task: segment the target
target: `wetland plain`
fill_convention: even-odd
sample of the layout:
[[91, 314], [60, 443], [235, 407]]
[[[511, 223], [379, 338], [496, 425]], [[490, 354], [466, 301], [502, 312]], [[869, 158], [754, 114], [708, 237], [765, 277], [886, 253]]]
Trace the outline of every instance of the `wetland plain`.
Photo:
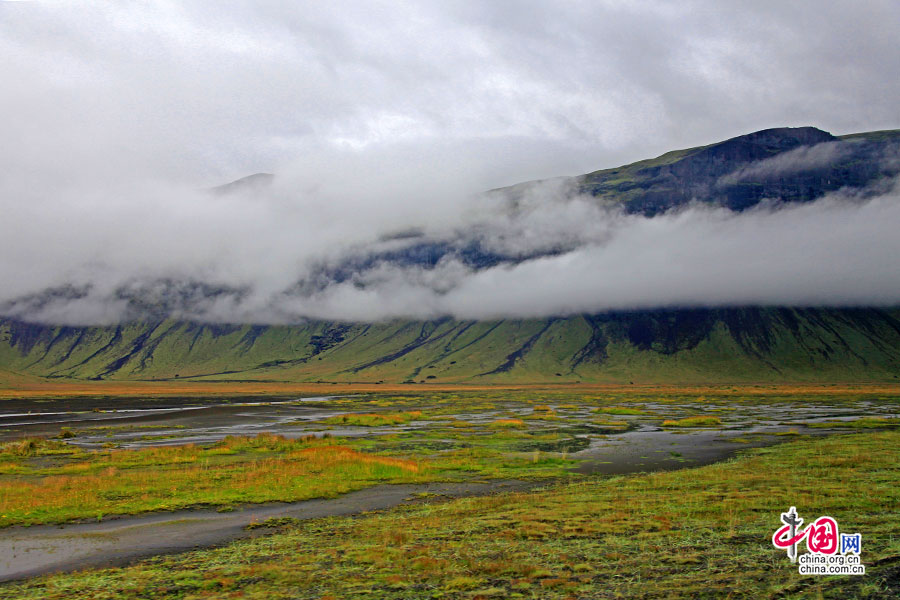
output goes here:
[[[766, 557], [765, 578], [774, 593], [798, 582], [778, 563], [776, 549], [734, 531], [777, 519], [781, 498], [791, 490], [779, 478], [797, 482], [818, 471], [824, 489], [848, 484], [846, 470], [881, 483], [894, 479], [900, 393], [889, 388], [760, 386], [707, 388], [624, 388], [410, 389], [381, 393], [348, 390], [330, 395], [64, 396], [5, 400], [0, 421], [0, 578], [11, 582], [0, 588], [0, 597], [63, 597], [88, 593], [99, 577], [153, 582], [154, 597], [218, 597], [228, 591], [253, 597], [320, 597], [327, 592], [378, 597], [578, 597], [596, 589], [624, 593], [666, 588], [673, 574], [658, 570], [675, 550], [663, 545], [649, 552], [646, 541], [665, 530], [672, 536], [725, 536], [743, 552]], [[299, 540], [326, 553], [342, 548], [340, 556], [355, 556], [351, 568], [331, 556], [323, 585], [282, 588], [280, 567], [270, 573], [274, 579], [234, 576], [243, 567], [222, 557], [249, 543], [250, 552]], [[581, 550], [583, 561], [560, 570], [548, 567], [546, 554], [531, 556], [519, 572], [489, 566], [510, 551], [524, 561], [522, 540], [555, 546], [577, 534], [579, 548], [587, 531], [616, 551]], [[170, 587], [161, 584], [171, 573], [212, 555], [227, 584], [206, 581]], [[361, 563], [355, 546], [380, 545], [385, 556], [401, 555], [422, 569], [421, 578], [411, 580], [380, 561]], [[640, 548], [653, 575], [636, 586], [608, 577], [608, 569], [638, 559], [628, 545], [646, 538]], [[497, 521], [491, 543], [510, 542], [495, 558], [457, 560], [482, 533], [483, 521]], [[461, 526], [474, 527], [481, 534], [429, 532], [436, 515], [456, 512]], [[696, 488], [680, 493], [674, 488], [702, 479], [729, 492], [713, 495]], [[683, 569], [713, 568], [701, 550], [691, 550]], [[134, 583], [100, 597], [137, 598], [148, 592]], [[816, 579], [797, 588], [801, 593], [831, 589]], [[709, 511], [728, 516], [722, 523], [694, 521]], [[745, 490], [749, 464], [766, 464]], [[889, 557], [896, 542], [886, 538], [879, 560]], [[328, 549], [321, 545], [336, 533], [340, 529], [341, 543]], [[434, 551], [409, 550], [411, 536]], [[386, 524], [424, 518], [411, 529]], [[649, 516], [650, 506], [665, 501], [667, 511]], [[843, 453], [856, 458], [827, 470]], [[365, 533], [346, 538], [347, 522]], [[701, 588], [679, 585], [686, 598]], [[366, 575], [358, 572], [361, 564], [378, 565]], [[888, 452], [887, 463], [865, 453]], [[837, 501], [819, 491], [816, 503]], [[750, 496], [766, 507], [746, 508]], [[345, 566], [355, 574], [349, 580], [339, 576]], [[876, 590], [891, 585], [887, 576]]]

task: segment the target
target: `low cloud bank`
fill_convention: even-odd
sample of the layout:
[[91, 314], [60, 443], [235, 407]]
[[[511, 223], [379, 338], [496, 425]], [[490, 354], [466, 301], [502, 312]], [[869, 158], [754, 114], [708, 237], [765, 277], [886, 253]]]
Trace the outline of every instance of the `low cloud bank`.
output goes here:
[[725, 176], [718, 181], [719, 185], [733, 185], [747, 180], [772, 178], [804, 171], [809, 171], [830, 166], [851, 153], [852, 149], [847, 144], [836, 141], [822, 143], [810, 146], [802, 146], [763, 160], [758, 161]]
[[566, 179], [531, 185], [514, 204], [505, 195], [471, 195], [435, 173], [391, 174], [398, 186], [370, 185], [378, 176], [361, 163], [355, 177], [322, 181], [313, 166], [291, 169], [266, 191], [222, 196], [152, 184], [127, 189], [67, 193], [27, 203], [9, 203], [0, 230], [0, 314], [25, 320], [64, 324], [102, 324], [161, 315], [211, 322], [293, 323], [306, 318], [360, 321], [451, 316], [468, 319], [535, 317], [626, 309], [747, 305], [900, 306], [900, 235], [900, 195], [895, 185], [885, 194], [833, 194], [813, 203], [797, 205], [764, 204], [743, 214], [699, 204], [652, 218], [629, 214], [573, 192]]

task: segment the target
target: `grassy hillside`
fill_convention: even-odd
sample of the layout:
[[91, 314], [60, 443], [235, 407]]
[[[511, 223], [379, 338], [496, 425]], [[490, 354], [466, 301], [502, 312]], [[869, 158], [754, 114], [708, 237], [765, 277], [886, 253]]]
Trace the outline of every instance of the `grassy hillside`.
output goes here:
[[0, 319], [0, 380], [10, 385], [36, 377], [90, 380], [231, 380], [448, 383], [591, 382], [864, 381], [896, 381], [900, 375], [900, 310], [860, 309], [743, 309], [655, 311], [530, 320], [472, 321], [398, 321], [372, 324], [308, 323], [292, 326], [223, 326], [163, 320], [106, 327], [57, 327]]

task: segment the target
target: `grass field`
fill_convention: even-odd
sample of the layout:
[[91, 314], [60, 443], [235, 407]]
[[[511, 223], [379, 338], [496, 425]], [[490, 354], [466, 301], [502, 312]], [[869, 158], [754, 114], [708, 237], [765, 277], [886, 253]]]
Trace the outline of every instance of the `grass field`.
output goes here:
[[[192, 436], [192, 424], [128, 424], [61, 426], [56, 437], [15, 439], [0, 445], [0, 527], [104, 519], [112, 515], [208, 506], [227, 511], [246, 503], [329, 497], [379, 484], [510, 479], [544, 479], [545, 490], [441, 502], [426, 498], [420, 504], [357, 517], [259, 523], [269, 534], [220, 548], [149, 560], [131, 567], [53, 576], [0, 586], [0, 598], [581, 598], [586, 597], [881, 598], [892, 592], [900, 562], [900, 487], [897, 385], [630, 386], [573, 385], [488, 387], [415, 385], [369, 393], [361, 387], [327, 401], [297, 403], [317, 418], [282, 423], [295, 439], [269, 433], [199, 445], [178, 443], [178, 435]], [[731, 440], [739, 444], [787, 442], [748, 450], [738, 458], [705, 467], [623, 476], [572, 473], [572, 452], [588, 443], [602, 447], [623, 432], [647, 426], [679, 439]], [[781, 513], [793, 504], [808, 521], [824, 513], [837, 518], [843, 530], [863, 533], [865, 578], [803, 579], [769, 540]], [[259, 384], [204, 384], [213, 399], [216, 390], [244, 396]], [[175, 445], [134, 449], [118, 448], [116, 440], [145, 439]], [[666, 445], [657, 450], [683, 468], [691, 464]], [[283, 399], [284, 386], [271, 386], [268, 398]], [[56, 387], [77, 399], [88, 390]], [[764, 435], [752, 429], [765, 423], [779, 426]], [[316, 395], [319, 388], [293, 388], [291, 393]], [[146, 392], [148, 384], [128, 384], [132, 393]], [[836, 431], [845, 433], [817, 439], [809, 435]], [[108, 382], [97, 382], [92, 390], [113, 389]], [[805, 422], [803, 414], [828, 416]]]
[[[366, 394], [332, 398], [315, 410], [332, 412], [316, 421], [287, 422], [282, 430], [293, 439], [267, 433], [254, 437], [231, 437], [210, 445], [179, 444], [177, 437], [194, 435], [191, 425], [120, 425], [121, 420], [108, 421], [112, 425], [61, 427], [53, 439], [17, 439], [0, 445], [0, 526], [41, 524], [203, 506], [227, 507], [243, 503], [298, 500], [333, 496], [380, 483], [416, 483], [484, 478], [571, 477], [569, 453], [643, 424], [673, 431], [743, 429], [761, 424], [760, 401], [775, 412], [805, 405], [832, 404], [837, 414], [861, 413], [858, 403], [887, 402], [900, 396], [900, 390], [879, 386], [769, 386], [708, 388], [567, 386], [549, 388], [424, 390], [416, 385], [416, 393]], [[900, 425], [897, 419], [866, 415], [851, 420], [810, 423], [812, 429], [891, 429]], [[171, 445], [138, 449], [118, 448], [118, 436], [130, 443], [162, 441]], [[791, 437], [804, 422], [788, 421], [774, 436]]]
[[314, 498], [328, 498], [381, 483], [422, 483], [434, 481], [458, 481], [476, 478], [543, 478], [564, 475], [571, 462], [548, 453], [511, 455], [507, 446], [518, 439], [501, 433], [481, 438], [478, 445], [433, 455], [425, 444], [421, 452], [390, 453], [391, 440], [379, 441], [306, 436], [295, 440], [265, 433], [254, 437], [230, 437], [209, 446], [182, 445], [131, 450], [84, 451], [55, 440], [26, 439], [0, 446], [0, 527], [52, 523], [204, 506], [231, 507], [239, 504], [277, 501], [290, 502]]
[[[320, 439], [287, 440], [278, 436], [263, 434], [255, 438], [229, 438], [210, 447], [184, 446], [101, 452], [72, 451], [57, 443], [29, 439], [7, 445], [0, 456], [0, 526], [54, 523], [114, 514], [131, 514], [156, 510], [170, 510], [202, 505], [227, 506], [235, 503], [300, 500], [317, 497], [331, 497], [380, 482], [417, 482], [434, 477], [433, 471], [413, 461], [364, 453]], [[56, 458], [55, 465], [29, 469], [26, 462], [29, 457]]]
[[511, 383], [499, 385], [494, 384], [434, 383], [416, 384], [322, 383], [247, 381], [91, 381], [53, 380], [30, 377], [25, 380], [11, 379], [0, 387], [0, 399], [103, 397], [247, 397], [296, 395], [301, 396], [372, 393], [395, 393], [414, 394], [445, 391], [470, 392], [475, 391], [537, 393], [545, 391], [589, 395], [593, 394], [656, 395], [666, 397], [674, 395], [717, 396], [835, 397], [854, 395], [895, 395], [900, 393], [900, 383], [837, 383], [831, 384], [809, 383], [752, 383], [709, 385], [562, 383]]
[[[1, 598], [314, 598], [592, 598], [634, 597], [659, 598], [727, 597], [732, 598], [888, 598], [897, 592], [900, 557], [900, 471], [897, 467], [900, 439], [900, 432], [863, 433], [804, 440], [749, 452], [734, 460], [695, 469], [590, 480], [553, 486], [543, 491], [502, 495], [401, 508], [360, 518], [331, 518], [283, 526], [280, 533], [219, 548], [152, 560], [130, 567], [47, 577], [0, 588]], [[793, 504], [809, 520], [825, 513], [837, 519], [843, 531], [862, 532], [866, 577], [800, 577], [783, 552], [771, 547], [770, 537], [779, 524], [779, 514]]]
[[342, 425], [371, 427], [404, 424], [421, 417], [423, 413], [420, 411], [408, 411], [406, 412], [384, 413], [363, 413], [336, 415], [323, 420], [324, 423], [331, 425]]

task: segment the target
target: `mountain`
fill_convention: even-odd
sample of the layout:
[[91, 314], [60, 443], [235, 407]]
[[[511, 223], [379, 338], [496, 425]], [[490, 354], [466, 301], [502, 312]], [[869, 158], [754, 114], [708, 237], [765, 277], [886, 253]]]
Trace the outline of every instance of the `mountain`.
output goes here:
[[269, 187], [274, 179], [274, 175], [267, 173], [256, 173], [222, 185], [213, 187], [209, 191], [216, 195], [226, 195], [240, 193], [255, 192]]
[[[240, 297], [243, 290], [211, 286], [202, 282], [164, 280], [119, 290], [115, 299], [127, 302], [129, 319], [118, 325], [99, 327], [57, 326], [30, 322], [26, 315], [46, 305], [82, 300], [90, 291], [73, 285], [51, 289], [0, 308], [0, 352], [0, 380], [35, 377], [120, 380], [249, 379], [289, 381], [450, 382], [596, 382], [821, 381], [896, 381], [900, 375], [900, 309], [764, 307], [618, 312], [525, 320], [461, 321], [448, 318], [428, 321], [394, 321], [370, 324], [309, 321], [289, 326], [192, 323], [174, 318], [200, 302]], [[806, 203], [838, 190], [853, 197], [879, 193], [900, 173], [900, 130], [863, 133], [837, 137], [813, 127], [768, 129], [706, 146], [670, 152], [656, 158], [559, 181], [596, 202], [649, 218], [697, 202], [743, 212], [761, 202]], [[391, 236], [297, 284], [297, 294], [322, 282], [346, 281], [356, 273], [385, 264], [431, 268], [450, 256], [474, 270], [567, 251], [559, 246], [535, 250], [528, 254], [506, 253], [484, 243], [489, 235], [474, 228], [435, 238], [414, 230]], [[272, 175], [257, 174], [211, 190], [217, 194], [250, 194], [271, 184]], [[515, 213], [535, 182], [490, 191]]]
[[451, 319], [364, 324], [313, 322], [291, 326], [217, 325], [173, 321], [137, 322], [105, 327], [61, 327], [0, 320], [0, 366], [10, 371], [53, 378], [132, 380], [181, 379], [376, 382], [588, 382], [817, 381], [896, 381], [900, 372], [900, 310], [850, 309], [739, 308], [735, 309], [643, 311], [529, 320], [461, 321]]
[[809, 202], [841, 188], [859, 189], [900, 174], [897, 158], [900, 147], [900, 130], [861, 133], [838, 137], [813, 127], [767, 129], [705, 146], [669, 152], [656, 158], [587, 174], [573, 179], [581, 192], [624, 207], [629, 212], [651, 216], [696, 201], [723, 206], [738, 211], [747, 209], [766, 199], [777, 199], [782, 202]]
[[[789, 204], [813, 201], [838, 190], [865, 195], [884, 191], [883, 187], [900, 174], [900, 129], [852, 134], [839, 137], [813, 127], [767, 129], [705, 146], [669, 152], [656, 158], [568, 178], [557, 178], [553, 183], [569, 188], [575, 193], [594, 198], [596, 202], [623, 209], [626, 213], [653, 216], [684, 207], [692, 202], [724, 207], [737, 212], [749, 209], [764, 201]], [[330, 271], [328, 275], [339, 280], [381, 261], [395, 264], [433, 266], [447, 258], [453, 258], [472, 268], [483, 268], [535, 258], [541, 254], [504, 254], [487, 242], [485, 233], [477, 230], [459, 232], [453, 237], [435, 240], [422, 236], [410, 236], [402, 246], [388, 251], [372, 251]], [[529, 182], [490, 191], [495, 197], [504, 198], [513, 214], [530, 190], [542, 182]], [[568, 248], [544, 250], [549, 254]]]

